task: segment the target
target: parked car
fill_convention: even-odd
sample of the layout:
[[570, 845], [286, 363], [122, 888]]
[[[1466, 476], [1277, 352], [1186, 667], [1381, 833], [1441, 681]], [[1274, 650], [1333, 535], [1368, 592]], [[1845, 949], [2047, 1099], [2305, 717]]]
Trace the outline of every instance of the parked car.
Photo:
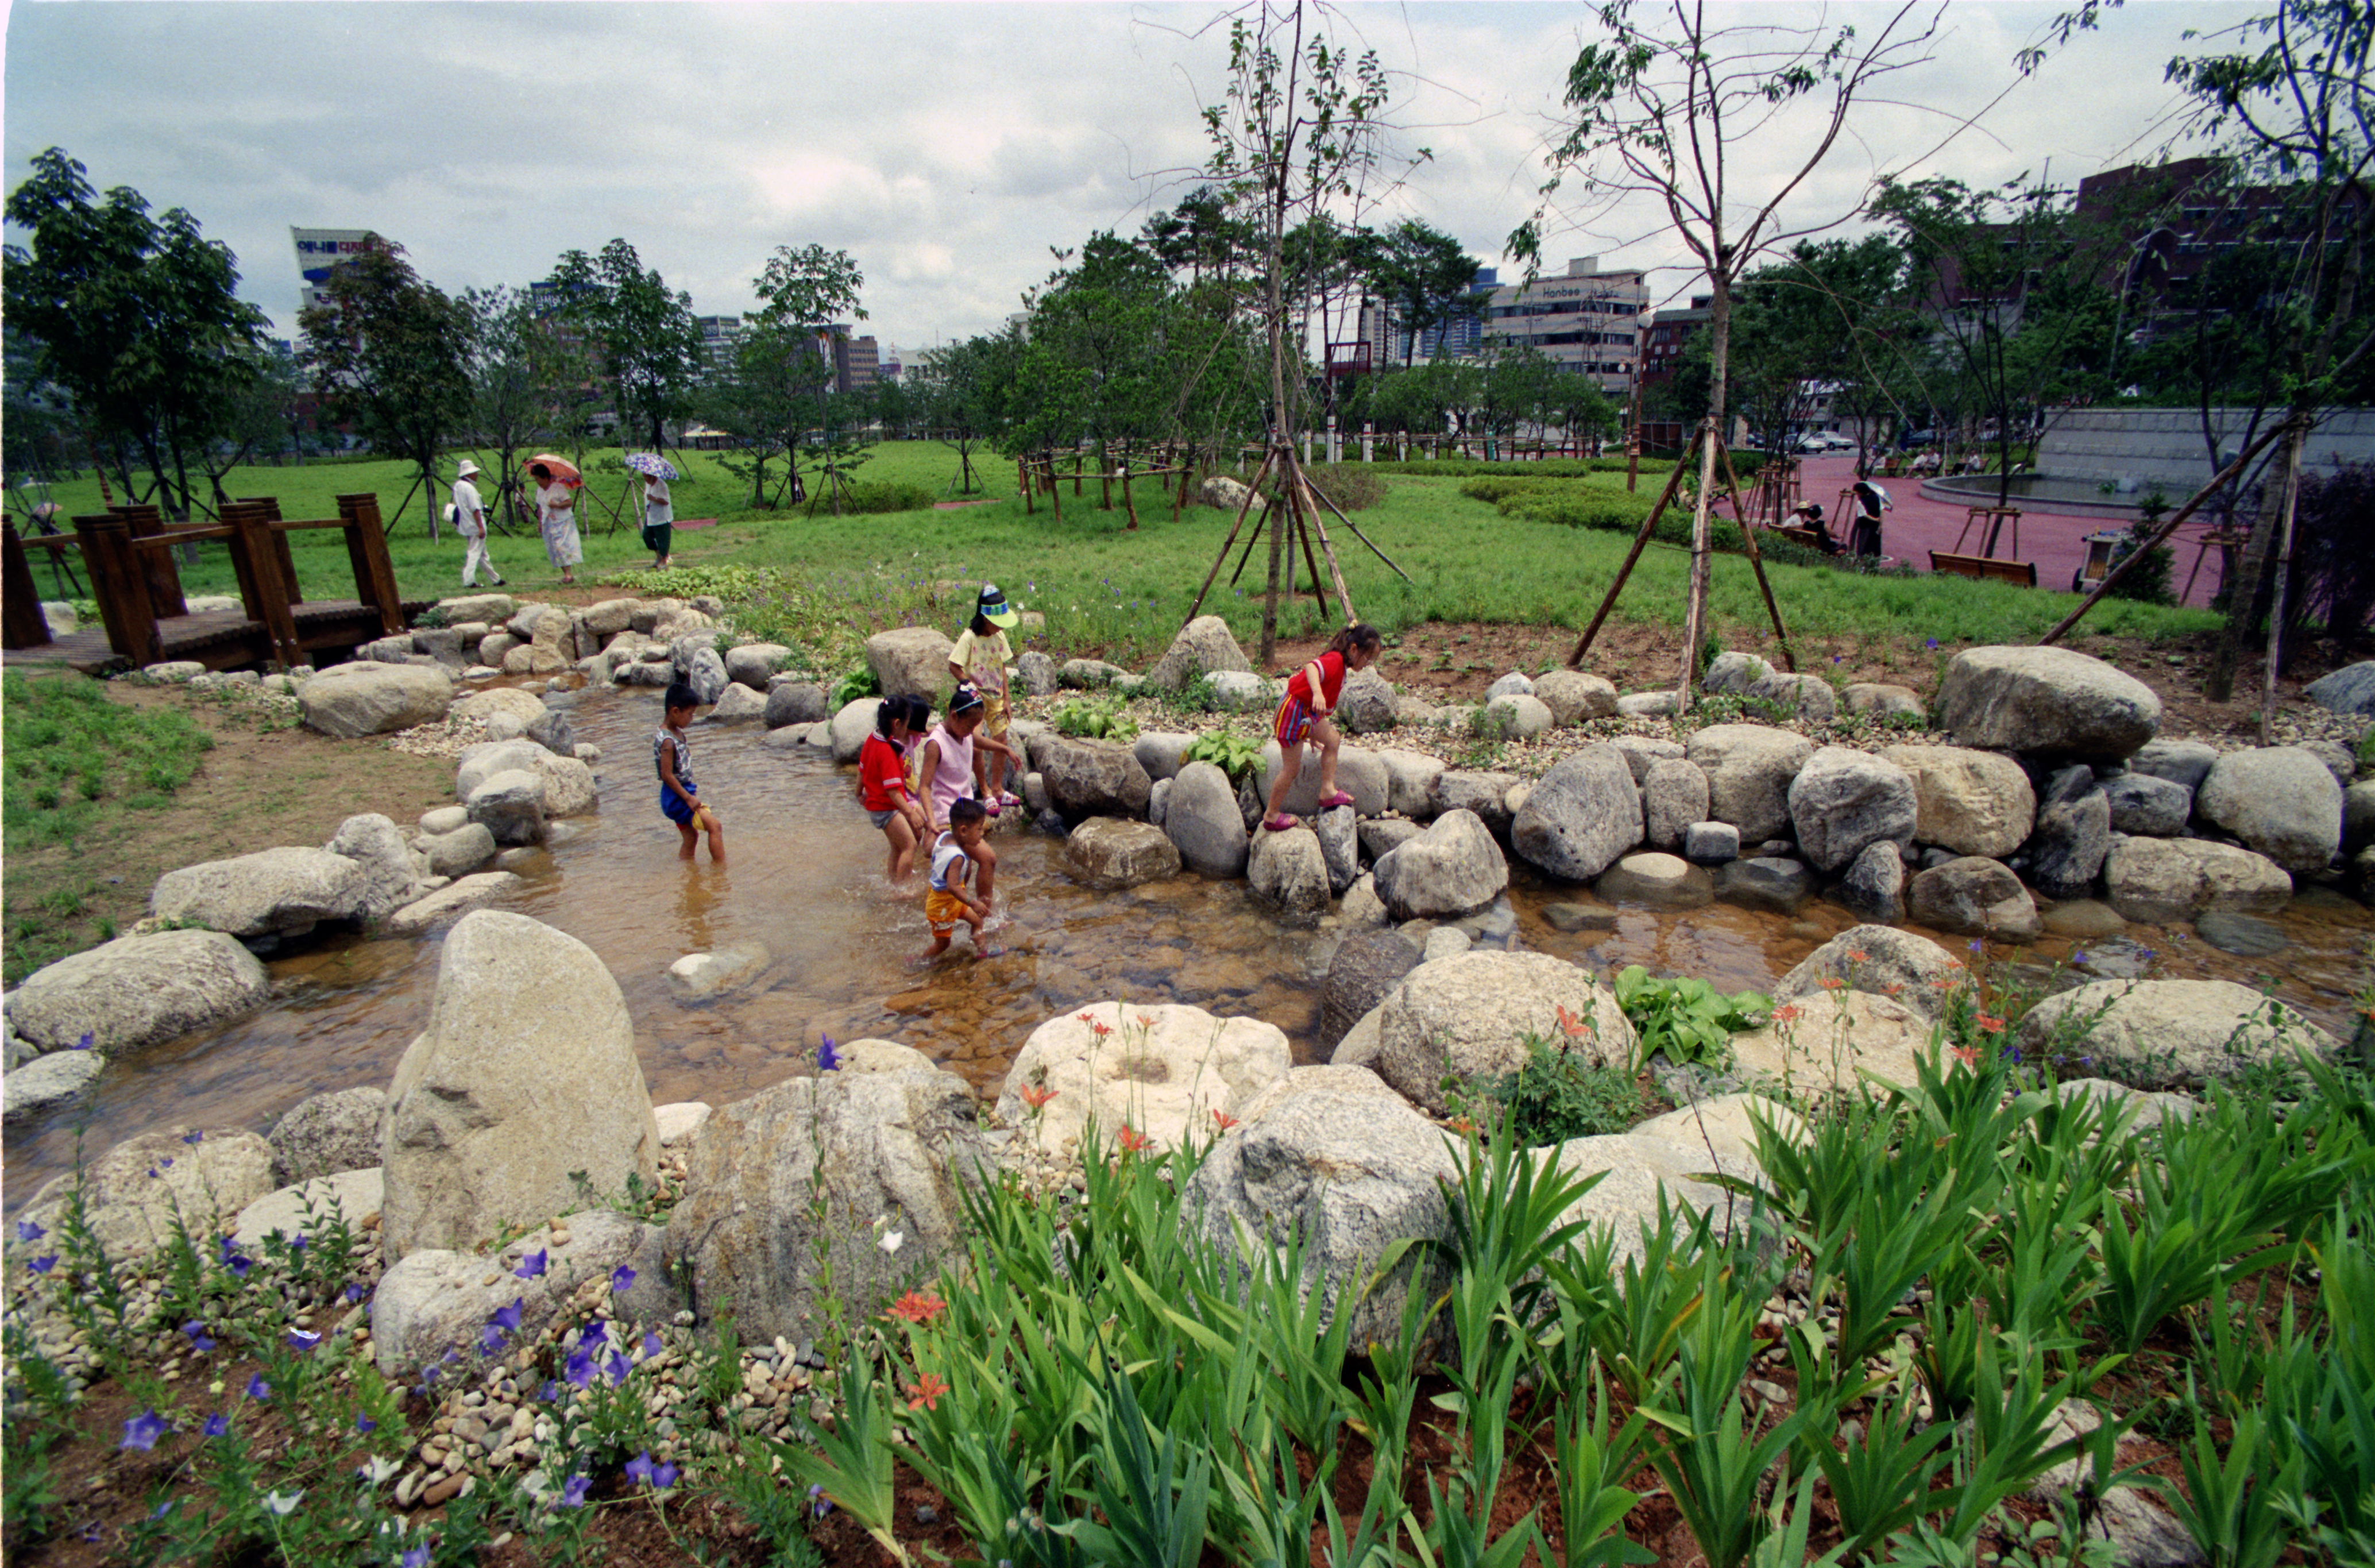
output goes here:
[[1802, 454], [1816, 454], [1852, 449], [1856, 443], [1832, 431], [1809, 431], [1799, 437], [1793, 444], [1793, 450]]

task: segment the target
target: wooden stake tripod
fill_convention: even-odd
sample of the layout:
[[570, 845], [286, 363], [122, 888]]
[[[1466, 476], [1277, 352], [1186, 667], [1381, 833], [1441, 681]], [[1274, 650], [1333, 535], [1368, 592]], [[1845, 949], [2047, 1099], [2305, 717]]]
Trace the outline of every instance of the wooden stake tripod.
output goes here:
[[1747, 555], [1776, 631], [1785, 670], [1795, 672], [1794, 655], [1786, 627], [1765, 572], [1760, 551], [1728, 449], [1711, 416], [1702, 421], [1638, 533], [1597, 612], [1584, 630], [1567, 662], [1569, 668], [1578, 667], [1611, 611], [1668, 505], [1672, 502], [1695, 455], [1699, 459], [1701, 474], [1695, 502], [1692, 588], [1685, 621], [1685, 650], [1678, 694], [1682, 707], [1689, 708], [1697, 675], [1711, 553], [1708, 538], [1717, 456], [1721, 455], [1727, 489], [1742, 529]]
[[[1292, 443], [1281, 439], [1270, 443], [1248, 487], [1248, 492], [1182, 625], [1195, 619], [1257, 500], [1262, 499], [1261, 484], [1275, 467], [1281, 477], [1279, 503], [1266, 505], [1247, 542], [1231, 583], [1237, 581], [1264, 526], [1276, 526], [1277, 513], [1284, 509], [1290, 545], [1299, 543], [1316, 597], [1325, 601], [1317, 559], [1313, 557], [1311, 536], [1315, 532], [1346, 625], [1358, 621], [1333, 544], [1318, 512], [1323, 504], [1375, 555], [1406, 582], [1412, 580], [1304, 476], [1299, 456]], [[1275, 587], [1269, 601], [1265, 622], [1275, 625]], [[1288, 551], [1288, 593], [1293, 595], [1293, 548]]]

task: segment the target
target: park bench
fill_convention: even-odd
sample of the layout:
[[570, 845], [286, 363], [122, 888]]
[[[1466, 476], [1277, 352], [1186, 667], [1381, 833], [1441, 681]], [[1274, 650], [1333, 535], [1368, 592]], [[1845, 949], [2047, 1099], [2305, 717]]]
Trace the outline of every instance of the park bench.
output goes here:
[[1787, 540], [1808, 548], [1821, 550], [1826, 548], [1823, 538], [1813, 530], [1805, 527], [1785, 525], [1777, 530], [1780, 536]]
[[1975, 579], [2005, 581], [2031, 587], [2037, 586], [2036, 566], [2028, 561], [1963, 555], [1934, 550], [1929, 551], [1932, 572], [1957, 574]]

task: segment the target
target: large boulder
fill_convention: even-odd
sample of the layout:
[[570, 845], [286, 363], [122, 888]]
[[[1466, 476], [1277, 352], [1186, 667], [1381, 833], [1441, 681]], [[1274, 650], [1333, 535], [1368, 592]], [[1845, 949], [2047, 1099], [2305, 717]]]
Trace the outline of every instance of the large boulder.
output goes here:
[[1655, 760], [1639, 783], [1647, 843], [1656, 850], [1670, 851], [1681, 849], [1690, 826], [1707, 820], [1711, 797], [1706, 777], [1694, 764], [1680, 757]]
[[2191, 739], [2157, 739], [2145, 746], [2127, 759], [2126, 765], [2130, 772], [2156, 777], [2183, 785], [2190, 795], [2199, 789], [2221, 753], [2208, 743]]
[[1373, 669], [1349, 673], [1341, 692], [1334, 715], [1341, 728], [1348, 734], [1367, 734], [1393, 729], [1400, 723], [1399, 700], [1391, 685]]
[[296, 693], [303, 721], [308, 727], [336, 737], [356, 737], [405, 729], [443, 718], [454, 697], [454, 681], [438, 665], [397, 665], [356, 661], [328, 667], [301, 683]]
[[1318, 1043], [1323, 1051], [1332, 1051], [1354, 1024], [1377, 1008], [1400, 980], [1422, 961], [1423, 949], [1411, 937], [1388, 927], [1356, 932], [1341, 942], [1330, 963], [1322, 990]]
[[1455, 918], [1488, 906], [1508, 884], [1507, 859], [1481, 819], [1471, 812], [1455, 809], [1437, 818], [1424, 832], [1402, 843], [1377, 860], [1374, 868], [1376, 890], [1394, 920]]
[[[492, 687], [462, 695], [452, 703], [450, 717], [475, 720], [491, 729], [500, 714], [515, 719], [521, 731], [548, 711], [542, 700], [537, 694], [516, 687]], [[462, 753], [467, 757], [474, 747]]]
[[1195, 734], [1182, 732], [1143, 731], [1131, 743], [1132, 754], [1152, 781], [1157, 783], [1175, 777], [1185, 763], [1185, 754], [1199, 737]]
[[1904, 770], [1885, 759], [1846, 748], [1826, 745], [1814, 752], [1793, 779], [1787, 795], [1801, 854], [1819, 870], [1837, 873], [1870, 846], [1876, 843], [1907, 844], [1915, 837], [1919, 804], [1913, 780]]
[[505, 740], [483, 742], [464, 749], [456, 760], [455, 798], [465, 801], [481, 784], [497, 773], [515, 770], [538, 772], [538, 754], [545, 749], [539, 745], [522, 737]]
[[387, 1104], [386, 1091], [376, 1086], [359, 1086], [309, 1096], [279, 1116], [266, 1136], [273, 1152], [273, 1180], [284, 1185], [346, 1172], [379, 1167], [382, 1156], [382, 1126]]
[[1963, 961], [1932, 940], [1914, 933], [1877, 925], [1860, 925], [1830, 939], [1787, 973], [1770, 992], [1777, 1004], [1812, 997], [1835, 990], [1851, 990], [1898, 1000], [1932, 1020], [1944, 1015], [1954, 994], [1969, 980]]
[[866, 656], [883, 696], [921, 696], [937, 702], [954, 685], [949, 667], [955, 643], [935, 628], [904, 627], [876, 633], [866, 641]]
[[1788, 788], [1814, 751], [1811, 740], [1793, 732], [1758, 724], [1712, 725], [1691, 735], [1684, 754], [1708, 779], [1711, 819], [1738, 826], [1743, 843], [1757, 843], [1786, 833], [1790, 825]]
[[1819, 878], [1802, 861], [1785, 855], [1749, 855], [1723, 861], [1714, 874], [1714, 894], [1718, 900], [1745, 908], [1787, 915], [1793, 914], [1819, 890]]
[[865, 697], [853, 700], [835, 712], [829, 722], [830, 741], [833, 761], [845, 765], [857, 760], [867, 737], [876, 732], [880, 698]]
[[791, 654], [787, 646], [771, 643], [752, 643], [733, 647], [726, 655], [726, 669], [729, 680], [762, 693], [767, 692], [771, 678], [789, 661]]
[[1358, 821], [1352, 808], [1341, 806], [1319, 812], [1310, 823], [1318, 840], [1328, 874], [1331, 897], [1342, 895], [1361, 875]]
[[1016, 686], [1024, 695], [1044, 696], [1052, 694], [1058, 688], [1057, 665], [1051, 656], [1042, 651], [1029, 650], [1019, 654], [1016, 661]]
[[1963, 855], [1925, 870], [1912, 878], [1908, 890], [1908, 914], [1915, 922], [1944, 931], [2025, 942], [2035, 939], [2043, 929], [2032, 897], [2015, 874], [1999, 862], [1983, 857]]
[[1327, 912], [1332, 898], [1324, 854], [1313, 831], [1298, 826], [1280, 832], [1259, 828], [1251, 838], [1247, 875], [1253, 894], [1299, 922], [1309, 923]]
[[2251, 914], [2275, 913], [2290, 901], [2293, 892], [2291, 876], [2267, 857], [2242, 848], [2204, 840], [2129, 837], [2113, 840], [2104, 867], [2108, 901], [2125, 920], [2165, 925], [2189, 920], [2206, 911], [2222, 910]]
[[[1337, 788], [1353, 797], [1355, 814], [1365, 817], [1378, 815], [1388, 808], [1389, 786], [1387, 770], [1376, 752], [1348, 744], [1340, 747], [1336, 772]], [[1317, 813], [1321, 769], [1318, 756], [1307, 747], [1295, 780], [1288, 792], [1283, 808], [1292, 815], [1307, 816]], [[1274, 739], [1266, 743], [1257, 782], [1257, 789], [1267, 803], [1282, 766], [1282, 750]]]
[[622, 1193], [632, 1175], [649, 1185], [656, 1177], [658, 1136], [630, 1020], [618, 985], [593, 950], [574, 938], [524, 916], [479, 909], [458, 921], [445, 937], [428, 1028], [407, 1049], [393, 1077], [383, 1162], [385, 1177], [384, 1244], [391, 1260], [422, 1246], [468, 1250], [579, 1202], [581, 1182], [598, 1194]]
[[2311, 701], [2334, 712], [2352, 714], [2375, 714], [2375, 661], [2361, 661], [2336, 670], [2309, 685], [2302, 693]]
[[1179, 861], [1188, 869], [1208, 877], [1233, 878], [1243, 874], [1247, 861], [1249, 838], [1235, 795], [1225, 773], [1214, 763], [1198, 761], [1186, 764], [1174, 778], [1165, 802], [1163, 832], [1177, 849]]
[[2111, 818], [2110, 801], [2090, 780], [2082, 786], [2048, 790], [2048, 802], [2039, 810], [2035, 830], [2026, 847], [2028, 881], [2038, 892], [2059, 902], [2084, 898], [2091, 891], [2109, 851]]
[[1531, 694], [1549, 709], [1556, 725], [1563, 727], [1615, 715], [1618, 694], [1613, 683], [1603, 677], [1566, 669], [1554, 669], [1534, 678]]
[[1594, 1232], [1606, 1231], [1612, 1244], [1611, 1262], [1620, 1267], [1642, 1257], [1648, 1239], [1670, 1213], [1685, 1225], [1700, 1215], [1709, 1218], [1718, 1235], [1742, 1236], [1758, 1207], [1755, 1201], [1704, 1178], [1719, 1175], [1748, 1183], [1762, 1174], [1755, 1163], [1719, 1155], [1699, 1142], [1642, 1134], [1638, 1132], [1577, 1138], [1536, 1154], [1567, 1176], [1598, 1178], [1559, 1218], [1559, 1223], [1581, 1222]]
[[1511, 792], [1523, 783], [1518, 774], [1505, 772], [1445, 769], [1436, 774], [1429, 788], [1429, 808], [1424, 815], [1438, 815], [1455, 810], [1468, 810], [1478, 816], [1496, 835], [1507, 831], [1514, 815], [1508, 804]]
[[2161, 718], [2161, 701], [2147, 686], [2101, 660], [2056, 646], [1988, 646], [1964, 650], [1951, 660], [1942, 678], [1938, 696], [1940, 725], [1962, 745], [2061, 756], [2093, 761], [2119, 761], [2154, 739]]
[[219, 1232], [229, 1230], [241, 1210], [273, 1189], [271, 1147], [254, 1131], [224, 1127], [197, 1129], [176, 1126], [124, 1138], [80, 1168], [53, 1177], [37, 1191], [17, 1218], [20, 1227], [36, 1226], [54, 1235], [65, 1222], [75, 1187], [79, 1183], [84, 1221], [94, 1240], [115, 1267], [160, 1252], [185, 1236], [207, 1247]]
[[729, 682], [721, 689], [703, 722], [715, 725], [754, 723], [763, 720], [766, 710], [766, 700], [759, 691], [745, 684]]
[[723, 660], [711, 639], [695, 634], [690, 639], [697, 643], [680, 662], [679, 676], [691, 690], [698, 702], [706, 705], [718, 703], [726, 694], [730, 684]]
[[[1089, 1152], [1078, 1147], [1093, 1116], [1102, 1144], [1112, 1149], [1127, 1127], [1163, 1149], [1202, 1144], [1220, 1135], [1220, 1116], [1235, 1116], [1255, 1094], [1285, 1076], [1291, 1065], [1290, 1043], [1279, 1028], [1253, 1018], [1221, 1019], [1194, 1007], [1167, 1004], [1136, 1005], [1103, 1000], [1050, 1020], [1034, 1028], [1006, 1075], [998, 1105], [998, 1117], [1036, 1147], [1069, 1156]], [[1026, 1088], [1053, 1092], [1035, 1111], [1023, 1098]]]
[[1805, 723], [1827, 724], [1837, 716], [1837, 693], [1828, 682], [1812, 674], [1771, 673], [1753, 683], [1746, 693], [1750, 698], [1778, 705]]
[[1644, 824], [1640, 794], [1625, 757], [1611, 746], [1591, 744], [1564, 757], [1532, 788], [1511, 823], [1511, 845], [1521, 857], [1555, 877], [1577, 882], [1591, 880], [1643, 840]]
[[453, 831], [423, 835], [417, 843], [428, 861], [431, 875], [453, 878], [470, 873], [492, 858], [498, 850], [490, 831], [482, 824], [467, 821], [466, 813], [464, 823]]
[[1637, 784], [1645, 785], [1650, 769], [1662, 760], [1685, 759], [1686, 749], [1681, 743], [1660, 737], [1619, 735], [1607, 742], [1624, 755]]
[[1507, 739], [1531, 740], [1546, 733], [1554, 725], [1551, 709], [1529, 693], [1506, 693], [1490, 699], [1477, 720], [1481, 733]]
[[1821, 992], [1778, 1004], [1766, 1025], [1731, 1036], [1734, 1070], [1743, 1080], [1796, 1094], [1827, 1094], [1853, 1090], [1867, 1074], [1884, 1083], [1910, 1087], [1918, 1082], [1917, 1064], [1932, 1055], [1934, 1020], [1897, 998], [1843, 989], [1837, 993]]
[[2303, 1052], [2332, 1057], [2337, 1048], [2335, 1039], [2289, 1007], [2248, 986], [2227, 981], [2103, 979], [2042, 999], [2021, 1020], [2016, 1035], [2026, 1056], [2032, 1061], [2075, 1061], [2093, 1075], [2149, 1091], [2192, 1088]]
[[471, 820], [485, 828], [499, 845], [520, 845], [542, 843], [547, 833], [545, 777], [538, 772], [522, 768], [500, 772], [478, 785], [464, 801]]
[[2025, 770], [2009, 755], [1967, 748], [1901, 745], [1884, 749], [1878, 755], [1904, 770], [1913, 780], [1918, 806], [1914, 840], [1951, 850], [1956, 854], [1999, 857], [2012, 854], [2029, 837], [2037, 807], [2034, 789]]
[[1593, 891], [1609, 903], [1637, 903], [1663, 909], [1696, 909], [1715, 901], [1714, 880], [1709, 872], [1675, 855], [1660, 852], [1643, 852], [1624, 855], [1593, 884]]
[[1148, 805], [1152, 782], [1129, 748], [1115, 742], [1071, 738], [1050, 732], [1032, 737], [1027, 749], [1032, 769], [1042, 775], [1053, 807], [1073, 821], [1093, 816], [1142, 817]]
[[301, 936], [324, 921], [349, 921], [360, 918], [368, 883], [363, 868], [353, 860], [320, 848], [281, 847], [179, 868], [160, 878], [150, 895], [149, 911], [154, 917], [244, 937]]
[[2302, 746], [2239, 749], [2222, 755], [2209, 772], [2196, 796], [2195, 808], [2200, 817], [2232, 833], [2247, 846], [2290, 872], [2322, 872], [2341, 847], [2342, 790], [2323, 760]]
[[[684, 1304], [669, 1279], [661, 1228], [605, 1208], [571, 1213], [558, 1229], [539, 1228], [513, 1241], [491, 1256], [459, 1250], [418, 1249], [390, 1266], [379, 1282], [371, 1305], [372, 1352], [381, 1375], [398, 1382], [470, 1373], [494, 1351], [509, 1352], [536, 1340], [555, 1320], [581, 1302], [583, 1290], [628, 1267], [636, 1276], [627, 1291], [604, 1291], [618, 1323], [663, 1323]], [[490, 1338], [497, 1312], [516, 1309], [518, 1328]], [[518, 1272], [531, 1255], [542, 1255], [544, 1269], [524, 1279]], [[632, 1361], [639, 1358], [635, 1345], [615, 1347]]]
[[1119, 890], [1176, 877], [1181, 869], [1182, 855], [1164, 831], [1149, 823], [1100, 816], [1080, 823], [1067, 839], [1063, 853], [1066, 869], [1072, 877], [1096, 889]]
[[2133, 772], [2107, 780], [2101, 787], [2109, 809], [2109, 831], [2131, 835], [2167, 838], [2182, 836], [2192, 812], [2192, 796], [2189, 788], [2173, 781], [2145, 773]]
[[962, 1078], [926, 1067], [907, 1065], [879, 1071], [852, 1068], [788, 1079], [746, 1100], [718, 1107], [692, 1139], [682, 1197], [668, 1221], [664, 1251], [671, 1268], [689, 1268], [698, 1283], [695, 1309], [704, 1326], [730, 1312], [744, 1340], [762, 1344], [779, 1336], [797, 1342], [818, 1336], [829, 1309], [868, 1322], [903, 1292], [963, 1262], [963, 1187], [984, 1180], [988, 1165], [973, 1094]]
[[1421, 819], [1434, 815], [1438, 809], [1434, 797], [1435, 785], [1446, 771], [1446, 765], [1438, 759], [1422, 753], [1398, 749], [1386, 749], [1376, 753], [1388, 776], [1388, 808], [1409, 818]]
[[6, 1020], [12, 1032], [44, 1053], [74, 1049], [88, 1038], [90, 1049], [111, 1056], [134, 1051], [249, 1013], [269, 999], [272, 985], [264, 966], [245, 947], [229, 936], [211, 930], [179, 929], [121, 937], [49, 964], [29, 976], [7, 996]]
[[1906, 911], [1904, 899], [1905, 867], [1897, 844], [1884, 840], [1868, 845], [1848, 867], [1834, 893], [1838, 902], [1862, 920], [1889, 925], [1904, 919]]
[[232, 1240], [238, 1246], [261, 1247], [275, 1234], [291, 1243], [307, 1238], [323, 1224], [337, 1222], [359, 1236], [373, 1226], [384, 1207], [384, 1180], [375, 1164], [285, 1185], [245, 1206], [234, 1220]]
[[398, 937], [418, 935], [450, 918], [454, 918], [523, 886], [526, 879], [512, 870], [498, 869], [464, 876], [388, 915], [380, 928], [388, 936]]
[[1216, 615], [1202, 615], [1191, 620], [1176, 634], [1165, 654], [1146, 672], [1146, 684], [1159, 690], [1178, 692], [1201, 675], [1223, 671], [1251, 672], [1253, 668], [1231, 632], [1225, 620]]
[[1412, 1102], [1440, 1114], [1447, 1109], [1444, 1079], [1484, 1080], [1513, 1073], [1526, 1062], [1530, 1038], [1553, 1042], [1599, 1066], [1629, 1066], [1638, 1041], [1613, 994], [1578, 965], [1543, 953], [1476, 951], [1424, 964], [1412, 972], [1381, 1003], [1377, 1066], [1380, 1076]]
[[765, 975], [774, 961], [774, 953], [765, 944], [756, 941], [744, 941], [683, 956], [668, 966], [665, 982], [672, 998], [682, 1006], [701, 1006], [750, 988]]
[[368, 920], [381, 918], [411, 900], [417, 884], [412, 853], [394, 821], [383, 814], [366, 813], [347, 818], [324, 849], [350, 861], [362, 871], [364, 881], [357, 910], [358, 917]]
[[1743, 652], [1728, 650], [1719, 654], [1707, 666], [1701, 677], [1701, 690], [1710, 695], [1745, 696], [1757, 682], [1775, 673], [1770, 664], [1758, 655]]
[[12, 1040], [11, 1061], [0, 1084], [0, 1117], [11, 1121], [31, 1116], [79, 1098], [92, 1088], [105, 1070], [106, 1058], [100, 1051], [71, 1049], [19, 1059]]
[[1210, 1246], [1255, 1269], [1293, 1243], [1300, 1245], [1306, 1289], [1317, 1291], [1329, 1319], [1350, 1311], [1349, 1343], [1356, 1353], [1398, 1341], [1412, 1281], [1431, 1291], [1442, 1270], [1426, 1245], [1412, 1247], [1388, 1277], [1373, 1278], [1387, 1251], [1401, 1241], [1446, 1241], [1450, 1232], [1445, 1188], [1456, 1184], [1459, 1169], [1449, 1139], [1365, 1067], [1299, 1067], [1245, 1109], [1242, 1126], [1221, 1138], [1191, 1178], [1183, 1197], [1184, 1217]]
[[829, 716], [827, 696], [821, 685], [804, 681], [785, 681], [769, 687], [762, 720], [766, 728], [773, 730], [798, 725], [808, 725], [823, 721]]

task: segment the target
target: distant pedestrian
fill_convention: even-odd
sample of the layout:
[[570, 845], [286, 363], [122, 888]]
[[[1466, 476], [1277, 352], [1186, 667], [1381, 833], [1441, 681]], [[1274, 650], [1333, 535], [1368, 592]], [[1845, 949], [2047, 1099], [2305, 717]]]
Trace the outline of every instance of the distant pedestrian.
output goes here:
[[1882, 554], [1882, 513], [1894, 507], [1886, 490], [1867, 477], [1856, 481], [1851, 491], [1858, 513], [1850, 533], [1849, 548], [1856, 556], [1878, 559]]
[[666, 479], [656, 474], [644, 474], [644, 510], [643, 541], [645, 548], [655, 553], [654, 570], [666, 570], [672, 564], [672, 498]]
[[583, 558], [575, 509], [575, 489], [542, 463], [530, 463], [527, 471], [536, 481], [539, 529], [551, 561], [561, 569], [562, 585], [574, 585], [573, 568]]
[[494, 587], [505, 586], [505, 581], [493, 566], [487, 547], [488, 522], [482, 500], [471, 479], [482, 470], [467, 457], [461, 461], [452, 489], [452, 519], [456, 531], [467, 546], [461, 578], [463, 587], [477, 587], [476, 578], [479, 568], [484, 567]]

